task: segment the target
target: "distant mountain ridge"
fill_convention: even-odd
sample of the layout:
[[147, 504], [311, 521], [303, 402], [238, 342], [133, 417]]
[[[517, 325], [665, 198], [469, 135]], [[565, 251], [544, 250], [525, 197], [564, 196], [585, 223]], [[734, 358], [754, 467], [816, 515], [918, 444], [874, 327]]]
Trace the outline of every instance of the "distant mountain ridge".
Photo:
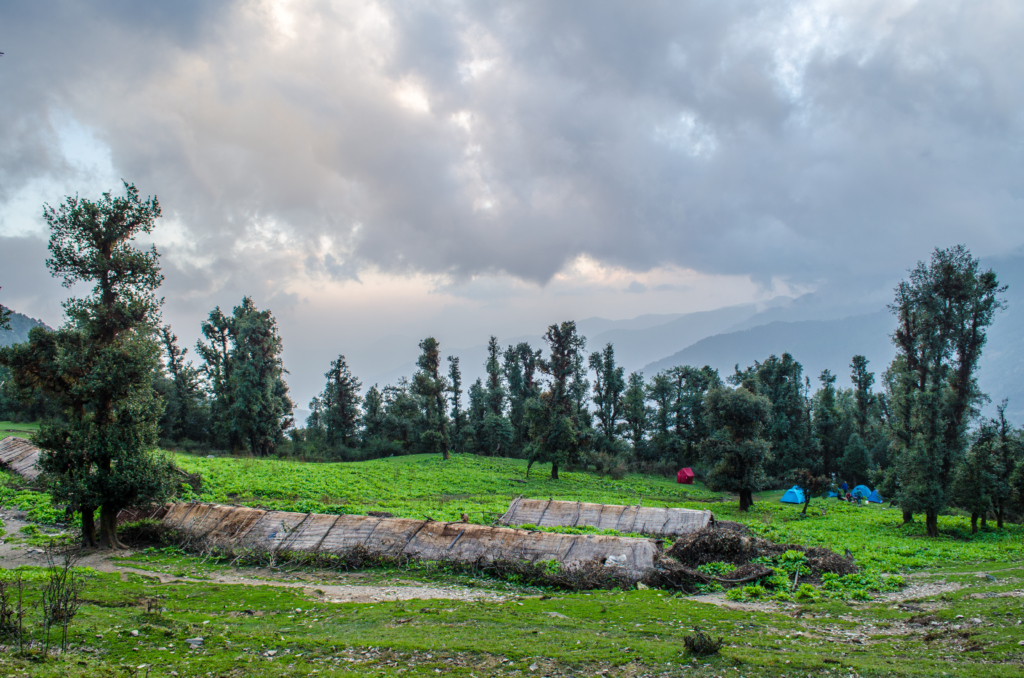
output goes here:
[[0, 348], [27, 341], [29, 331], [34, 327], [42, 327], [49, 330], [52, 329], [40, 320], [32, 318], [17, 312], [12, 312], [10, 319], [11, 330], [0, 330]]

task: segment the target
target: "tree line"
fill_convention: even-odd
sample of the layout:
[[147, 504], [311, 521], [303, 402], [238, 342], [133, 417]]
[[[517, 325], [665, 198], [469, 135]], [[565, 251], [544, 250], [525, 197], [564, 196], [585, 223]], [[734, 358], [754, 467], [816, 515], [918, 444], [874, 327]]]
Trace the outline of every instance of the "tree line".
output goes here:
[[67, 322], [55, 332], [34, 328], [27, 343], [0, 350], [0, 368], [6, 375], [0, 407], [42, 417], [37, 442], [44, 451], [40, 462], [55, 501], [81, 513], [86, 543], [94, 538], [93, 512], [100, 510], [99, 542], [116, 545], [113, 521], [121, 507], [165, 497], [172, 489], [170, 462], [155, 452], [158, 444], [320, 460], [353, 460], [414, 453], [495, 455], [551, 464], [552, 479], [562, 470], [590, 468], [616, 476], [632, 471], [669, 474], [690, 465], [711, 489], [737, 493], [742, 510], [753, 504], [753, 492], [794, 482], [817, 494], [841, 481], [873, 484], [910, 519], [923, 514], [929, 534], [937, 534], [937, 515], [953, 505], [983, 522], [992, 514], [998, 524], [1020, 513], [1024, 499], [1024, 433], [1005, 420], [1003, 404], [992, 421], [979, 417], [986, 398], [976, 382], [978, 360], [1005, 289], [963, 246], [937, 251], [897, 287], [894, 301], [896, 358], [877, 378], [864, 355], [851, 357], [848, 387], [827, 369], [816, 376], [816, 388], [793, 355], [771, 356], [723, 377], [711, 367], [678, 366], [647, 378], [637, 371], [626, 376], [611, 343], [591, 353], [572, 320], [547, 327], [543, 349], [522, 343], [502, 347], [495, 336], [488, 341], [485, 376], [464, 388], [459, 357], [446, 356], [433, 336], [421, 341], [416, 373], [393, 384], [365, 389], [341, 354], [328, 365], [323, 391], [312, 399], [305, 427], [295, 426], [281, 357], [282, 343], [273, 314], [246, 297], [229, 314], [216, 307], [202, 323], [194, 364], [170, 327], [161, 324], [156, 292], [162, 281], [156, 249], [141, 251], [131, 244], [139, 233], [150, 233], [161, 212], [156, 198], [143, 200], [129, 183], [124, 198], [105, 194], [97, 203], [75, 197], [43, 213], [51, 229], [49, 269], [67, 285], [93, 283], [92, 295], [65, 302]]

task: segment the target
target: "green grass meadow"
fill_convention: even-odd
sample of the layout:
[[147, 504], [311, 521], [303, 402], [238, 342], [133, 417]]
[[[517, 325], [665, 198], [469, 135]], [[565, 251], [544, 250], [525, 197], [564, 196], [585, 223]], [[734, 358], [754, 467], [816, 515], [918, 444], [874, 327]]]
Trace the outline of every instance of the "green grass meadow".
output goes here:
[[[1018, 524], [971, 535], [966, 517], [941, 516], [939, 539], [928, 539], [920, 522], [904, 526], [899, 510], [882, 505], [854, 506], [833, 500], [814, 499], [805, 518], [798, 507], [780, 503], [781, 492], [760, 493], [751, 512], [739, 513], [735, 499], [669, 479], [630, 475], [620, 480], [591, 473], [562, 473], [560, 481], [549, 480], [550, 466], [535, 466], [527, 480], [525, 461], [457, 455], [447, 462], [431, 456], [399, 457], [358, 463], [310, 464], [273, 460], [179, 456], [174, 461], [204, 479], [200, 499], [298, 511], [350, 512], [387, 511], [401, 517], [455, 520], [464, 512], [475, 522], [491, 522], [517, 496], [711, 509], [718, 519], [744, 522], [756, 532], [779, 542], [850, 550], [867, 576], [903, 575], [908, 586], [895, 599], [875, 594], [866, 599], [820, 596], [732, 604], [720, 595], [687, 597], [656, 590], [567, 592], [530, 587], [429, 563], [340, 574], [289, 567], [260, 571], [189, 555], [171, 547], [150, 548], [115, 561], [135, 573], [93, 573], [82, 610], [72, 626], [70, 653], [47, 661], [0, 649], [0, 676], [198, 676], [576, 676], [1020, 676], [1024, 666], [1024, 531]], [[316, 588], [340, 582], [367, 585], [420, 585], [492, 591], [499, 601], [434, 600], [329, 603]], [[55, 518], [45, 496], [6, 474], [0, 480], [0, 504], [21, 508], [42, 522]], [[687, 655], [682, 639], [697, 626], [725, 640], [721, 653], [708, 659]], [[257, 586], [215, 582], [226, 572], [267, 582]], [[302, 577], [306, 588], [281, 588], [274, 580], [294, 583]], [[193, 649], [185, 640], [202, 636], [204, 642]], [[39, 587], [30, 590], [30, 602], [38, 601]], [[161, 584], [155, 574], [179, 579]]]

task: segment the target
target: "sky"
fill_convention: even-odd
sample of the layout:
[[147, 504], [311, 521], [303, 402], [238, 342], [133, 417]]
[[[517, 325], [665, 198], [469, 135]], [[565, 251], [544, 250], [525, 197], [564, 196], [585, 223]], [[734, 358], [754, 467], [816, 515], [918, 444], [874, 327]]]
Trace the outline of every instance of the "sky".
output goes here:
[[228, 309], [248, 295], [278, 318], [293, 397], [301, 405], [320, 389], [330, 360], [342, 353], [365, 382], [415, 359], [417, 339], [433, 334], [449, 348], [479, 345], [489, 336], [537, 335], [558, 320], [698, 311], [812, 293], [836, 307], [883, 306], [905, 271], [935, 248], [964, 243], [979, 257], [1022, 250], [1024, 125], [1024, 2], [973, 0], [664, 1], [366, 2], [359, 0], [181, 0], [151, 4], [123, 0], [0, 0], [0, 234], [0, 302], [57, 326], [67, 292], [48, 276], [42, 207], [74, 194], [93, 199], [127, 181], [160, 200], [164, 215], [153, 235], [166, 276], [164, 317], [188, 346], [198, 338], [200, 322], [215, 305]]

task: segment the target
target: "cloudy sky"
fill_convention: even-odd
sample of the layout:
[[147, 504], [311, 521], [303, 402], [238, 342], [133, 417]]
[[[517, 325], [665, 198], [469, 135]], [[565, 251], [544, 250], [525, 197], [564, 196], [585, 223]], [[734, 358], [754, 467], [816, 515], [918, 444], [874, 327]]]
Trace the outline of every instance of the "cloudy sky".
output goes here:
[[0, 234], [0, 301], [57, 325], [64, 291], [47, 277], [41, 205], [74, 193], [93, 198], [127, 180], [160, 199], [165, 215], [155, 235], [165, 269], [165, 317], [190, 345], [212, 306], [231, 307], [246, 293], [279, 317], [296, 401], [308, 402], [331, 358], [342, 352], [365, 379], [413, 358], [416, 337], [434, 334], [448, 347], [478, 345], [489, 335], [535, 334], [558, 319], [696, 311], [811, 292], [838, 305], [884, 304], [905, 270], [935, 247], [964, 243], [981, 256], [1020, 250], [1024, 167], [1024, 4], [1015, 0], [683, 1], [374, 2], [358, 0], [183, 0], [141, 3], [130, 0], [0, 0]]

